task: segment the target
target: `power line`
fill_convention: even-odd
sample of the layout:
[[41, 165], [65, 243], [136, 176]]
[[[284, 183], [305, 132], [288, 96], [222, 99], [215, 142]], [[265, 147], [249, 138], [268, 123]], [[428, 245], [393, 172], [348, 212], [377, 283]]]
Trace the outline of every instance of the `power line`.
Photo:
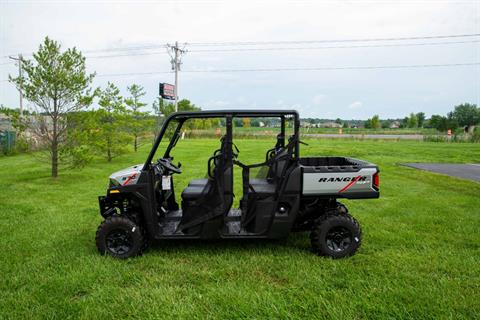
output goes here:
[[[382, 69], [397, 69], [420, 68], [449, 67], [465, 66], [480, 65], [480, 62], [473, 62], [469, 63], [436, 64], [399, 65], [371, 66], [355, 66], [333, 67], [292, 67], [270, 68], [235, 69], [217, 69], [195, 70], [187, 70], [181, 71], [188, 73], [224, 73], [247, 72], [269, 72], [292, 71], [316, 71], [339, 70], [359, 70]], [[171, 73], [173, 71], [154, 71], [152, 72], [125, 73], [97, 75], [100, 77], [105, 77], [126, 76], [149, 75]]]
[[364, 45], [342, 46], [334, 46], [312, 47], [284, 47], [256, 48], [241, 48], [219, 49], [211, 49], [189, 50], [189, 52], [197, 53], [198, 52], [226, 52], [249, 51], [271, 51], [294, 50], [310, 50], [333, 49], [360, 48], [392, 47], [424, 46], [435, 45], [461, 44], [470, 43], [476, 43], [480, 42], [480, 40], [474, 40], [470, 41], [465, 41], [443, 42], [412, 43], [385, 44], [371, 45]]
[[[188, 45], [195, 46], [237, 46], [272, 45], [295, 44], [307, 44], [330, 43], [359, 42], [393, 41], [429, 39], [446, 39], [451, 38], [474, 37], [480, 36], [480, 33], [474, 33], [472, 34], [442, 35], [424, 36], [398, 37], [376, 38], [343, 39], [306, 40], [286, 41], [258, 41], [236, 42], [197, 42], [187, 43]], [[85, 53], [114, 52], [119, 51], [126, 51], [147, 50], [163, 48], [167, 48], [167, 44], [154, 44], [152, 45], [133, 46], [99, 49], [94, 49], [81, 51]], [[3, 58], [8, 58], [8, 55], [0, 57]], [[24, 53], [24, 55], [31, 55], [28, 53]]]
[[[401, 65], [370, 66], [355, 66], [333, 67], [296, 67], [274, 68], [240, 69], [221, 69], [199, 70], [185, 70], [181, 72], [194, 73], [223, 73], [246, 72], [270, 72], [293, 71], [317, 71], [340, 70], [361, 70], [384, 69], [398, 69], [421, 68], [450, 67], [469, 66], [480, 65], [480, 62], [473, 62], [469, 63], [436, 64]], [[101, 74], [95, 76], [97, 77], [116, 77], [131, 76], [144, 75], [167, 74], [173, 73], [175, 71], [154, 71], [150, 72], [143, 72], [121, 73]], [[6, 82], [10, 80], [0, 80], [0, 82]]]
[[[284, 51], [291, 50], [289, 51], [302, 50], [300, 51], [309, 50], [338, 49], [361, 48], [397, 47], [405, 47], [439, 45], [462, 44], [479, 43], [480, 40], [471, 40], [469, 41], [461, 41], [439, 42], [411, 43], [385, 44], [343, 46], [304, 47], [284, 47], [252, 48], [240, 48], [218, 49], [210, 49], [188, 50], [189, 53], [216, 52], [232, 52], [255, 51]], [[159, 52], [154, 52], [133, 53], [121, 54], [104, 55], [92, 56], [85, 55], [85, 58], [94, 59], [138, 56], [159, 55], [168, 54], [164, 51]]]
[[476, 33], [474, 34], [468, 34], [446, 35], [422, 36], [400, 37], [376, 38], [370, 38], [348, 39], [337, 39], [315, 40], [282, 41], [258, 41], [236, 42], [203, 42], [205, 43], [198, 42], [188, 43], [189, 45], [196, 46], [232, 46], [255, 45], [263, 45], [268, 44], [272, 45], [281, 44], [302, 44], [327, 43], [350, 42], [362, 42], [385, 41], [395, 41], [429, 39], [461, 38], [462, 37], [473, 37], [480, 36], [480, 33]]
[[140, 53], [122, 54], [102, 55], [94, 56], [85, 56], [85, 58], [93, 59], [100, 58], [104, 58], [121, 57], [140, 56], [150, 55], [169, 54], [166, 52], [146, 52], [144, 53]]
[[[280, 51], [293, 50], [291, 51], [300, 50], [311, 50], [334, 49], [365, 48], [390, 47], [404, 47], [419, 46], [442, 45], [475, 43], [479, 43], [480, 40], [473, 40], [469, 41], [461, 41], [439, 42], [412, 43], [385, 44], [342, 46], [333, 46], [311, 47], [284, 47], [254, 48], [240, 48], [218, 49], [210, 49], [188, 50], [189, 53], [214, 52], [231, 52], [254, 51]], [[156, 55], [167, 54], [167, 52], [147, 52], [141, 53], [119, 54], [106, 55], [92, 56], [84, 56], [89, 59], [104, 58], [124, 57], [137, 56]]]

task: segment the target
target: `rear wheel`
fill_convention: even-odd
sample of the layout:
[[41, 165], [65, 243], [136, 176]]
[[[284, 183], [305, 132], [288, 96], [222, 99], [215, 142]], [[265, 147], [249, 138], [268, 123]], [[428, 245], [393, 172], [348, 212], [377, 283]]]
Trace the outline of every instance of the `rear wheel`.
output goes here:
[[117, 258], [123, 259], [139, 255], [141, 254], [145, 247], [146, 242], [142, 230], [135, 222], [124, 216], [111, 216], [106, 219], [98, 228], [96, 235], [96, 244], [98, 249], [101, 254], [107, 254]]
[[361, 242], [361, 230], [358, 222], [351, 216], [348, 214], [344, 213], [339, 215], [328, 214], [317, 219], [314, 224], [310, 236], [312, 248], [315, 253], [322, 256], [326, 256], [334, 258], [341, 258], [353, 255], [359, 249]]

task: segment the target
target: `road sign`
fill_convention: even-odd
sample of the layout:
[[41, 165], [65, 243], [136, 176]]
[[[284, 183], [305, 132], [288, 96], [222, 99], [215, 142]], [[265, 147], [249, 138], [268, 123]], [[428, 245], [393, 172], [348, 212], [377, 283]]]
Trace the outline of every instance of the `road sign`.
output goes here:
[[159, 88], [159, 94], [162, 98], [167, 99], [174, 100], [175, 98], [175, 86], [170, 84], [164, 83], [160, 83]]

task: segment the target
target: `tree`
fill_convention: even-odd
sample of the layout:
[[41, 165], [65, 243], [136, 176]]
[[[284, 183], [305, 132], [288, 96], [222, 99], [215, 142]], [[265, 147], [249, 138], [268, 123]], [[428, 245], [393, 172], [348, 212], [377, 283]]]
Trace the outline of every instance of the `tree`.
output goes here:
[[242, 122], [243, 127], [247, 128], [251, 127], [251, 119], [249, 118], [244, 118], [243, 117]]
[[447, 118], [443, 116], [439, 115], [432, 115], [428, 122], [428, 125], [438, 130], [439, 131], [446, 131], [448, 128]]
[[373, 117], [367, 120], [365, 124], [365, 128], [377, 129], [381, 128], [381, 125], [380, 120], [378, 115], [374, 115]]
[[139, 110], [143, 107], [147, 105], [139, 100], [146, 94], [143, 87], [136, 84], [132, 84], [131, 86], [127, 87], [127, 91], [132, 95], [124, 100], [126, 104], [130, 109], [130, 111], [133, 121], [130, 121], [128, 125], [133, 136], [134, 149], [135, 153], [138, 149], [138, 139], [143, 130], [143, 121], [145, 118], [145, 114]]
[[164, 107], [164, 101], [162, 97], [158, 97], [152, 104], [152, 108], [154, 112], [155, 118], [156, 119], [154, 127], [154, 133], [155, 137], [156, 137], [160, 130], [160, 129], [162, 122], [162, 118], [165, 114], [162, 114], [162, 110]]
[[425, 114], [424, 112], [420, 112], [416, 114], [418, 125], [419, 128], [422, 128], [424, 126], [425, 120]]
[[413, 113], [412, 112], [408, 118], [407, 123], [408, 128], [417, 128], [418, 126], [418, 119], [416, 114]]
[[46, 37], [37, 52], [33, 54], [33, 60], [22, 60], [22, 66], [25, 74], [16, 78], [9, 76], [9, 80], [14, 83], [23, 93], [25, 98], [34, 104], [39, 111], [35, 120], [28, 124], [39, 140], [46, 146], [50, 153], [51, 171], [52, 177], [58, 177], [59, 153], [61, 148], [68, 148], [65, 137], [68, 127], [67, 114], [79, 111], [90, 105], [94, 96], [90, 87], [95, 74], [87, 74], [86, 70], [85, 59], [81, 53], [75, 47], [62, 52], [59, 43]]
[[468, 127], [468, 132], [473, 133], [475, 126], [480, 123], [480, 109], [475, 104], [463, 103], [464, 104], [457, 105], [451, 115], [451, 118], [457, 121], [459, 125]]
[[126, 109], [123, 104], [124, 100], [120, 95], [119, 89], [113, 84], [109, 82], [104, 90], [102, 90], [100, 94], [98, 115], [100, 124], [98, 134], [99, 136], [94, 140], [100, 152], [106, 155], [106, 159], [110, 162], [116, 156], [127, 151], [126, 145], [130, 143], [131, 138], [125, 131], [125, 126], [127, 121], [126, 113]]
[[[183, 99], [178, 102], [178, 111], [200, 111], [201, 109], [202, 108], [196, 107], [194, 103], [193, 105], [188, 99]], [[162, 114], [166, 117], [175, 112], [175, 108], [174, 104], [170, 103], [166, 104], [164, 104], [159, 107]]]

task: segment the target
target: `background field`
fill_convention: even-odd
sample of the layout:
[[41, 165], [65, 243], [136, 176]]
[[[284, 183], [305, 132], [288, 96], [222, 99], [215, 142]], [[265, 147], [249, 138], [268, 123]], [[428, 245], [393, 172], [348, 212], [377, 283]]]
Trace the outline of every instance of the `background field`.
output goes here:
[[[149, 249], [144, 256], [126, 261], [120, 261], [98, 255], [94, 243], [94, 235], [101, 218], [98, 212], [96, 196], [105, 193], [108, 175], [112, 172], [144, 160], [148, 148], [117, 158], [112, 164], [99, 160], [83, 170], [62, 171], [57, 181], [50, 178], [48, 164], [39, 162], [29, 155], [0, 158], [0, 275], [0, 318], [124, 318], [128, 316], [139, 318], [379, 318], [476, 318], [480, 312], [480, 184], [398, 166], [398, 162], [441, 162], [480, 163], [480, 145], [413, 142], [352, 141], [346, 140], [307, 140], [310, 146], [302, 148], [302, 155], [346, 155], [368, 160], [381, 167], [381, 198], [377, 200], [344, 201], [363, 226], [364, 243], [356, 256], [343, 260], [333, 260], [317, 257], [310, 253], [308, 234], [293, 234], [286, 241], [238, 242], [162, 242]], [[183, 186], [191, 179], [205, 175], [207, 158], [220, 143], [216, 140], [195, 139], [179, 142], [174, 159], [182, 161], [184, 173], [178, 177], [179, 186]], [[240, 160], [247, 162], [262, 161], [265, 151], [274, 143], [270, 140], [244, 140], [237, 143], [241, 151]]]

